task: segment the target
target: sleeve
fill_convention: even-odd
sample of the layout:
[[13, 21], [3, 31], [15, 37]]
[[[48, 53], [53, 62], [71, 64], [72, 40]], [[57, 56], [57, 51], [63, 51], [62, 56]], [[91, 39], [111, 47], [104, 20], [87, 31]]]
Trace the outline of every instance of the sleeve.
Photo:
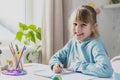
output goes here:
[[105, 78], [110, 77], [111, 77], [113, 73], [113, 70], [109, 59], [107, 55], [106, 56], [106, 51], [103, 44], [101, 43], [97, 43], [99, 44], [95, 44], [92, 49], [92, 52], [94, 63], [90, 63], [83, 61], [78, 61], [74, 64], [73, 69], [73, 71], [77, 72], [81, 72], [81, 73], [95, 76], [100, 77], [105, 77], [103, 78], [107, 77]]
[[71, 43], [71, 39], [63, 48], [54, 54], [51, 58], [49, 62], [49, 64], [51, 68], [52, 69], [53, 69], [53, 65], [56, 63], [60, 65], [65, 64], [67, 56], [67, 55], [69, 52], [71, 45], [70, 47]]

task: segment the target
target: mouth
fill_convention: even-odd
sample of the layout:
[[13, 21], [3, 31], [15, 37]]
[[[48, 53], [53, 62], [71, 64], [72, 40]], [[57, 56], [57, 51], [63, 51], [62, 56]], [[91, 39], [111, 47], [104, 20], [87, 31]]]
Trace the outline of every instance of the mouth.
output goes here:
[[75, 34], [77, 37], [82, 36], [85, 34], [83, 33], [79, 33], [75, 32]]
[[85, 33], [80, 33], [82, 34], [77, 34], [77, 36], [81, 36]]

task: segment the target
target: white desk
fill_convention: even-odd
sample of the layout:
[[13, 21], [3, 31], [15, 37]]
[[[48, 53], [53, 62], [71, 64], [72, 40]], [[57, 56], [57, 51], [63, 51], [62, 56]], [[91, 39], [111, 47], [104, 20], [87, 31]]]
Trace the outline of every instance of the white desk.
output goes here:
[[[34, 63], [30, 64], [26, 64], [24, 67], [27, 72], [27, 74], [22, 76], [12, 76], [0, 74], [0, 80], [52, 80], [49, 78], [47, 78], [33, 74], [36, 72], [34, 71], [38, 71], [42, 69], [40, 68], [44, 69], [42, 68], [47, 69], [49, 68], [47, 67], [49, 66], [40, 64]], [[113, 78], [101, 78], [93, 77], [89, 76], [78, 73], [76, 73], [72, 74], [62, 75], [62, 80], [114, 80]], [[87, 78], [89, 77], [89, 79]], [[80, 76], [77, 76], [78, 75]]]

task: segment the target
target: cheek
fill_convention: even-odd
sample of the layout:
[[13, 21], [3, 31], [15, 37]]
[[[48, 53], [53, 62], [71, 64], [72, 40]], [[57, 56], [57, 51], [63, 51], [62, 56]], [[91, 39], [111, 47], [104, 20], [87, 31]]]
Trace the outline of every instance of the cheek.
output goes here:
[[72, 28], [73, 34], [77, 33], [76, 32], [75, 27]]
[[87, 31], [89, 35], [90, 34], [93, 32], [93, 31], [91, 29]]
[[85, 32], [89, 34], [93, 33], [92, 32], [92, 29], [88, 28], [89, 29], [84, 29], [84, 33]]

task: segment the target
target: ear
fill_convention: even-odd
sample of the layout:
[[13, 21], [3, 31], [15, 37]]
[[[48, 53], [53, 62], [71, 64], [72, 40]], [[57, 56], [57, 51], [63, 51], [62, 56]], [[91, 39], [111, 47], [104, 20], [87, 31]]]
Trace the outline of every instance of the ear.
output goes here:
[[92, 30], [95, 31], [97, 28], [98, 30], [98, 24], [96, 22], [93, 26]]
[[98, 23], [95, 23], [94, 26], [95, 29], [98, 29]]

